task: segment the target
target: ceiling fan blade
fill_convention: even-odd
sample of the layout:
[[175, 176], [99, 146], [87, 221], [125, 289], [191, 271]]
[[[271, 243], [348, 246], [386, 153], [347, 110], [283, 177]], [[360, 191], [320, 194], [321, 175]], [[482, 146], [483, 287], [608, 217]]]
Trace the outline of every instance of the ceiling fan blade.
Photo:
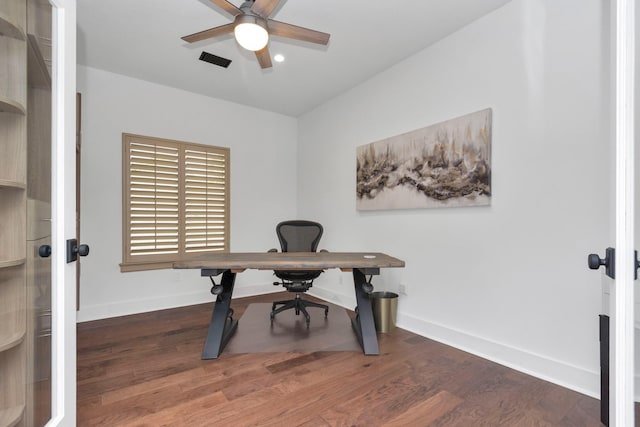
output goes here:
[[255, 52], [257, 58], [261, 68], [263, 69], [270, 68], [272, 67], [272, 63], [269, 50], [268, 51], [268, 46], [265, 46], [264, 48], [260, 50]]
[[277, 6], [281, 0], [255, 0], [255, 4], [251, 7], [251, 11], [266, 19], [273, 11]]
[[234, 23], [229, 23], [231, 24], [227, 24], [202, 31], [189, 35], [182, 37], [182, 41], [183, 40], [189, 43], [192, 43], [210, 38], [234, 32]]
[[230, 14], [235, 17], [237, 15], [242, 13], [242, 11], [234, 5], [229, 2], [226, 0], [210, 0], [211, 2], [212, 3], [223, 9]]
[[270, 34], [282, 37], [304, 41], [318, 44], [327, 45], [330, 37], [330, 34], [325, 33], [289, 24], [273, 20], [268, 20], [267, 24]]

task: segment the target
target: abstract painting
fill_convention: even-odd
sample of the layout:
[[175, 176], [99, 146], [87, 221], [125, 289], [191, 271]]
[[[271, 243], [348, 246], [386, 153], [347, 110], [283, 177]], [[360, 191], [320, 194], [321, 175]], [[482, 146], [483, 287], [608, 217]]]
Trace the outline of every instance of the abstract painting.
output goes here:
[[357, 160], [356, 205], [358, 210], [373, 210], [473, 206], [491, 205], [491, 139], [492, 109], [486, 109], [403, 134], [357, 147]]

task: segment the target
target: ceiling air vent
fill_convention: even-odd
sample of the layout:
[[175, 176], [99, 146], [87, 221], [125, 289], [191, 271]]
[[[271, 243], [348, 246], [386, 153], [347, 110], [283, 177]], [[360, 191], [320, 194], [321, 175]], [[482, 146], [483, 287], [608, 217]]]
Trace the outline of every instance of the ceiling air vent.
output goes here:
[[229, 66], [232, 61], [228, 59], [220, 57], [210, 53], [203, 51], [200, 56], [199, 59], [206, 62], [225, 68]]

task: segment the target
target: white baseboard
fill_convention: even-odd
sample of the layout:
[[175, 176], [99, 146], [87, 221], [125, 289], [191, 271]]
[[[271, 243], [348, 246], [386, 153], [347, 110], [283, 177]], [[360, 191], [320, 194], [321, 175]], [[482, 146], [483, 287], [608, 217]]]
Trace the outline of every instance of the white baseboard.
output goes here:
[[[599, 399], [600, 395], [600, 373], [591, 371], [540, 355], [528, 351], [473, 335], [406, 314], [398, 312], [396, 326], [401, 328], [502, 365], [592, 397]], [[355, 296], [329, 291], [319, 288], [312, 288], [311, 294], [329, 302], [352, 310], [355, 306]], [[637, 384], [640, 379], [636, 376]]]
[[[113, 303], [81, 306], [77, 314], [76, 319], [77, 323], [135, 314], [204, 303], [215, 301], [215, 297], [207, 291], [200, 291], [195, 293], [183, 294], [178, 294], [134, 300], [113, 302]], [[257, 284], [237, 286], [234, 289], [233, 298], [240, 298], [276, 292], [282, 290], [273, 286], [271, 282], [267, 284]]]
[[331, 303], [342, 307], [350, 310], [354, 310], [356, 303], [355, 295], [353, 293], [351, 294], [339, 293], [316, 287], [312, 287], [308, 292], [308, 294], [324, 300]]
[[513, 369], [595, 398], [599, 399], [600, 395], [599, 384], [600, 379], [599, 372], [591, 371], [570, 364], [528, 351], [473, 335], [441, 325], [398, 312], [397, 326], [401, 328], [475, 355]]

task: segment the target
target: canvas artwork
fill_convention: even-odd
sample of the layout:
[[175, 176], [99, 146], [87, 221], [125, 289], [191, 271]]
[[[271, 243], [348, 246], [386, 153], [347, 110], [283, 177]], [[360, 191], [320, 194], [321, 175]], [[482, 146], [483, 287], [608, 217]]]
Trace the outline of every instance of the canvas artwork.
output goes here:
[[491, 197], [491, 109], [486, 109], [410, 132], [358, 147], [357, 152], [357, 210], [401, 209], [490, 205]]

